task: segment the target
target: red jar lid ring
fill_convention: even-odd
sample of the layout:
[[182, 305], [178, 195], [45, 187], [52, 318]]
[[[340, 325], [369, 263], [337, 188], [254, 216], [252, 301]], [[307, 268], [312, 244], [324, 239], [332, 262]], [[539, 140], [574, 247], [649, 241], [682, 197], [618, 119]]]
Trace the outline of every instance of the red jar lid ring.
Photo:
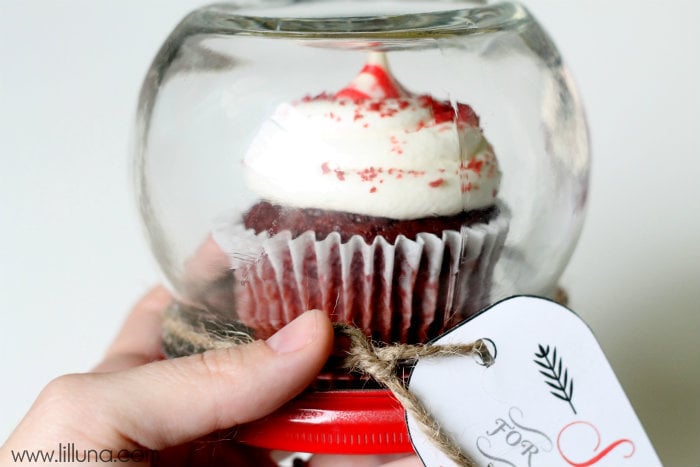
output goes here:
[[335, 390], [307, 392], [287, 404], [274, 413], [260, 420], [238, 427], [236, 435], [237, 441], [253, 446], [270, 449], [321, 454], [371, 454], [412, 453], [413, 449], [407, 430], [404, 409], [389, 390]]

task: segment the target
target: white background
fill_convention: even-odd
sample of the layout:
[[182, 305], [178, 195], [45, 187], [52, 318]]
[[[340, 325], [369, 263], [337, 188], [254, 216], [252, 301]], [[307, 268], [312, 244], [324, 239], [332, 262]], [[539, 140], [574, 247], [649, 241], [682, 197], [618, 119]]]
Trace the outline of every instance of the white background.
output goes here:
[[[133, 301], [159, 277], [141, 234], [129, 185], [130, 135], [139, 86], [153, 56], [169, 32], [188, 11], [206, 2], [201, 0], [101, 1], [0, 0], [0, 388], [0, 441], [9, 434], [45, 383], [61, 373], [84, 371], [97, 362]], [[633, 0], [604, 1], [524, 0], [552, 36], [574, 74], [587, 108], [594, 160], [589, 213], [579, 246], [562, 281], [571, 294], [571, 306], [591, 325], [658, 452], [666, 465], [700, 465], [700, 216], [700, 2]]]

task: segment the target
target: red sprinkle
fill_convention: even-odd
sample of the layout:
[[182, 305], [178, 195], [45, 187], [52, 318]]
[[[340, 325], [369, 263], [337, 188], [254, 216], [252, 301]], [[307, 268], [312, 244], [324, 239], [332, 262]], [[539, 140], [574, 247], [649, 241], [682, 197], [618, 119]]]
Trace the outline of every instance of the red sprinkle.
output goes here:
[[382, 172], [382, 168], [378, 169], [372, 166], [358, 171], [357, 172], [360, 177], [362, 181], [372, 181]]
[[371, 193], [375, 193], [377, 190], [378, 189], [374, 186], [368, 191]]
[[329, 166], [328, 162], [324, 162], [321, 166], [322, 173], [325, 175], [331, 172], [331, 170], [329, 167]]
[[479, 160], [472, 158], [474, 159], [470, 159], [466, 167], [466, 169], [474, 171], [476, 174], [480, 174], [483, 167], [484, 160]]
[[445, 101], [438, 101], [429, 96], [425, 95], [420, 97], [422, 105], [431, 108], [436, 124], [438, 124], [455, 120], [455, 112], [450, 103]]
[[306, 103], [314, 101], [323, 100], [332, 100], [333, 98], [334, 97], [325, 92], [323, 92], [315, 96], [307, 95], [301, 98], [301, 102], [305, 102]]
[[438, 124], [450, 121], [456, 121], [460, 123], [464, 123], [475, 127], [479, 125], [479, 119], [473, 110], [469, 105], [461, 103], [457, 103], [456, 110], [449, 101], [439, 101], [428, 95], [423, 95], [419, 97], [419, 102], [425, 107], [430, 108], [435, 119], [435, 123]]
[[401, 145], [406, 142], [405, 141], [401, 141], [394, 135], [393, 134], [390, 138], [391, 147], [390, 151], [399, 155], [403, 154], [403, 149]]
[[469, 105], [461, 103], [457, 103], [457, 111], [458, 121], [466, 123], [473, 127], [479, 127], [479, 118], [474, 111]]
[[433, 181], [429, 182], [429, 186], [435, 188], [440, 186], [444, 183], [444, 179], [440, 178]]

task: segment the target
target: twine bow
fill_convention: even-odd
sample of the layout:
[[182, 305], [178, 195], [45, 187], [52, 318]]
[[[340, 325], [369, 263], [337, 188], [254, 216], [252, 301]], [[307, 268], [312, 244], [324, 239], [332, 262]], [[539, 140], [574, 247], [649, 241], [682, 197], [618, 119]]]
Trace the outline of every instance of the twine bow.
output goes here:
[[412, 362], [426, 358], [443, 356], [470, 355], [480, 356], [484, 366], [489, 366], [495, 362], [484, 341], [480, 339], [470, 344], [422, 345], [396, 344], [377, 347], [357, 328], [343, 324], [336, 324], [335, 329], [336, 335], [347, 337], [351, 343], [345, 363], [346, 369], [358, 371], [367, 374], [388, 388], [419, 424], [421, 429], [432, 443], [458, 465], [466, 467], [472, 467], [476, 465], [462, 450], [450, 434], [446, 432], [417, 396], [409, 391], [397, 374], [399, 364]]

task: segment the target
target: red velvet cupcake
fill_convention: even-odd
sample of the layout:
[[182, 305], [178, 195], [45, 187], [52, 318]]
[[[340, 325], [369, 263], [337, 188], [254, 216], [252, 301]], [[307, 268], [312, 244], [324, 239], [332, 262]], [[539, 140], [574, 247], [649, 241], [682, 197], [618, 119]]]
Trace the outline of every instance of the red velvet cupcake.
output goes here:
[[323, 94], [280, 105], [260, 130], [244, 159], [248, 187], [261, 197], [241, 218], [222, 218], [212, 237], [229, 257], [235, 278], [234, 294], [238, 319], [263, 339], [309, 308], [324, 309], [334, 321], [355, 324], [375, 339], [387, 342], [425, 342], [488, 304], [493, 268], [503, 247], [508, 225], [507, 216], [496, 200], [501, 174], [491, 146], [482, 134], [477, 116], [469, 106], [409, 93], [392, 78], [383, 54], [371, 54], [368, 63], [350, 85], [336, 94]]

